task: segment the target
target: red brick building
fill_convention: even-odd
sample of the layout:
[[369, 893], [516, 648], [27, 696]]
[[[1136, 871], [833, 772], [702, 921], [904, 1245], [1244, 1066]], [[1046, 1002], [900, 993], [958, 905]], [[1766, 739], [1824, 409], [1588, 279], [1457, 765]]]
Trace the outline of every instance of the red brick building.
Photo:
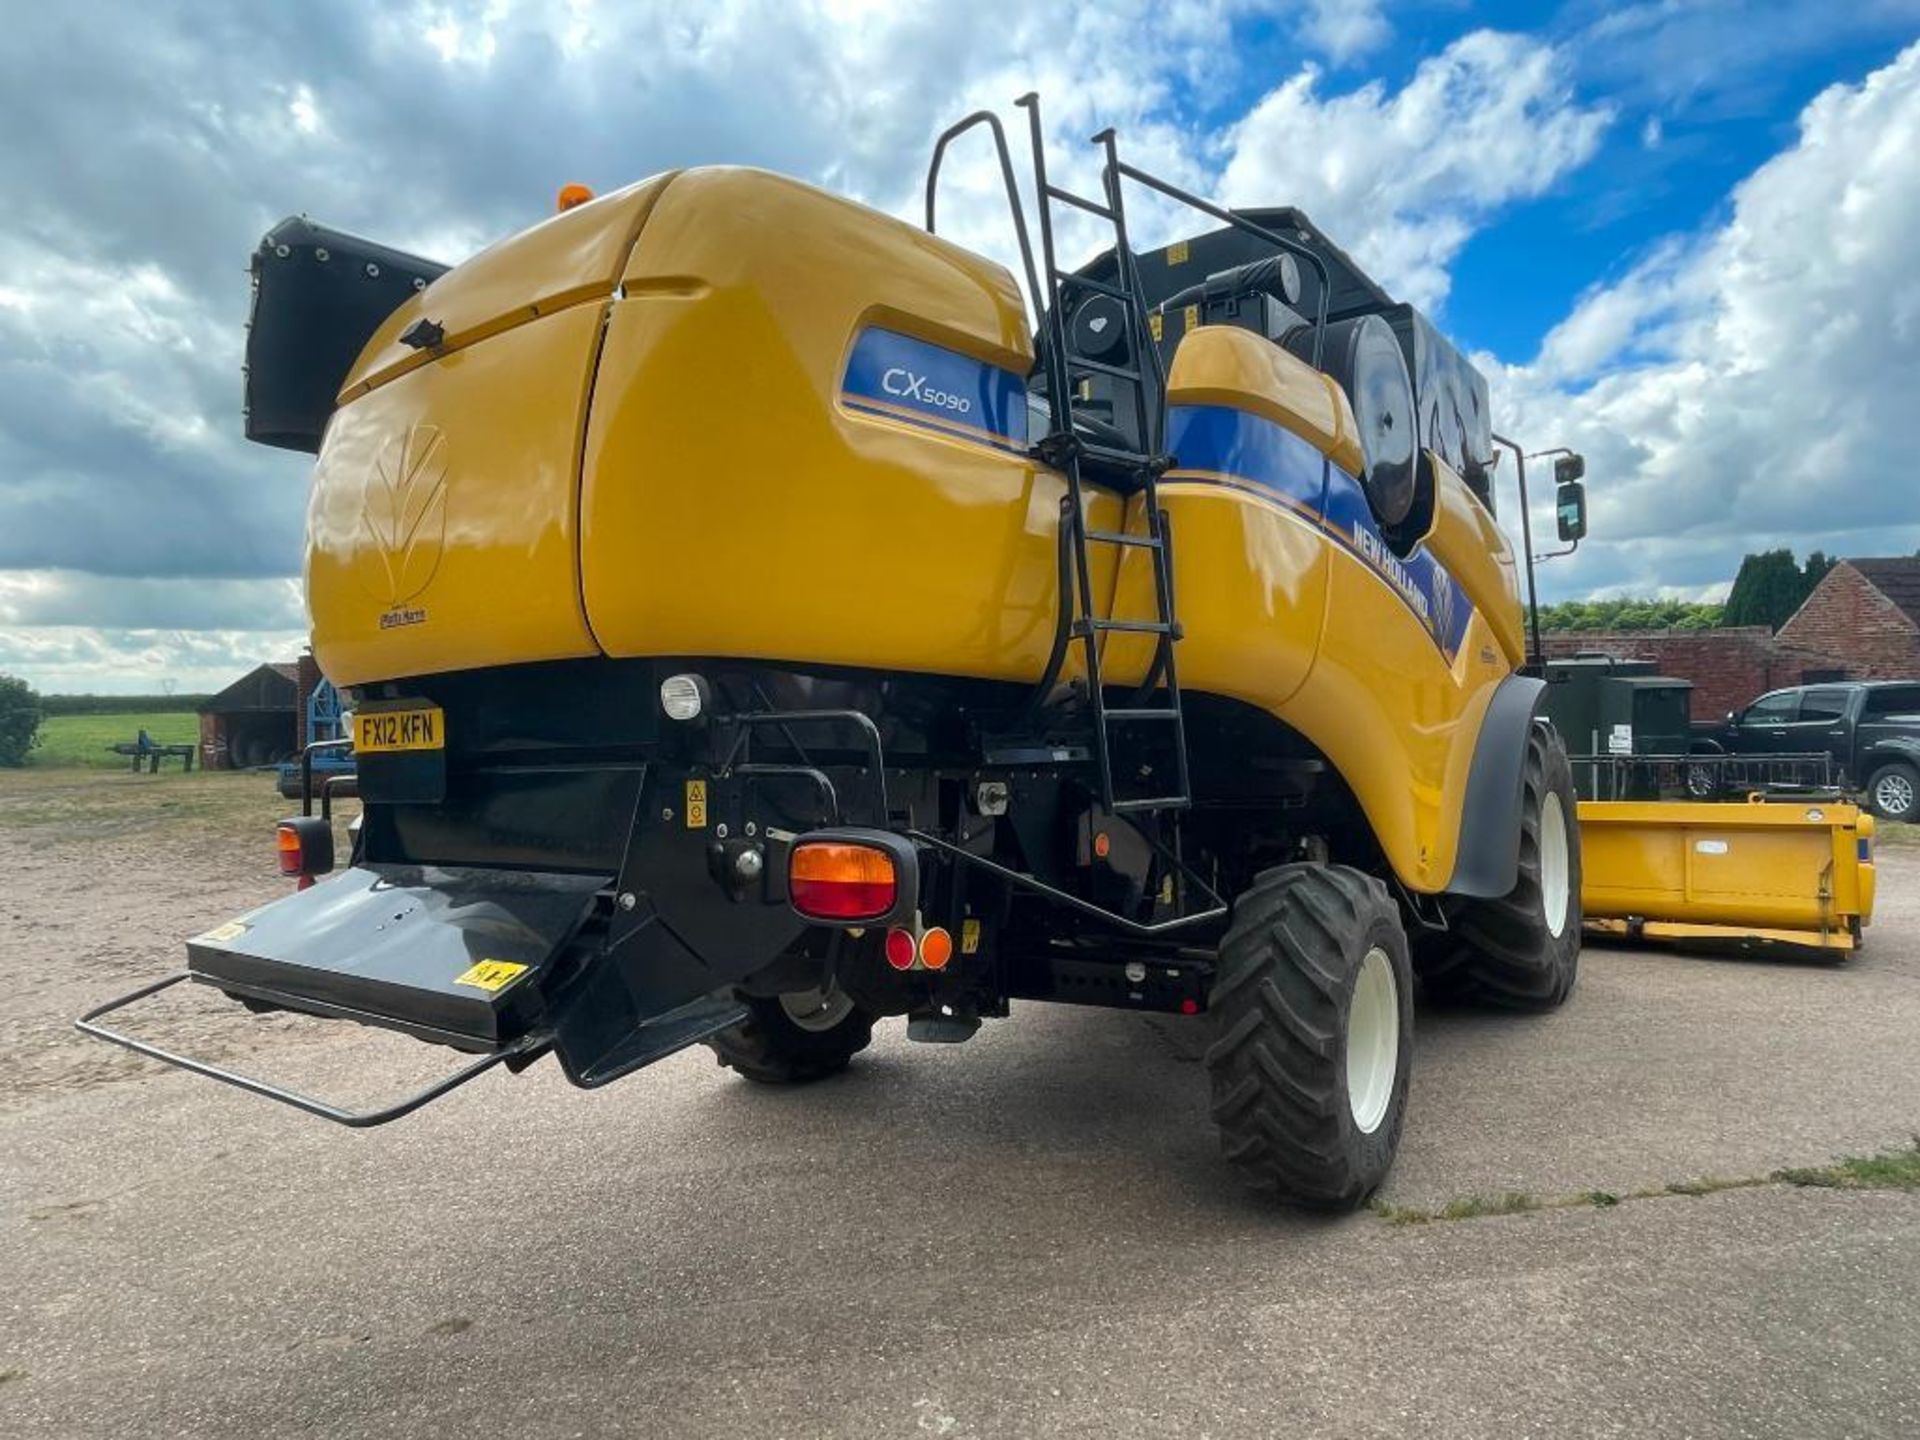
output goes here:
[[1692, 715], [1695, 720], [1713, 720], [1775, 688], [1842, 679], [1920, 679], [1920, 558], [1841, 560], [1829, 571], [1794, 616], [1775, 634], [1764, 626], [1695, 630], [1584, 632], [1549, 632], [1542, 637], [1550, 658], [1563, 658], [1585, 651], [1652, 660], [1663, 673], [1693, 681]]
[[1831, 667], [1850, 679], [1920, 679], [1920, 557], [1841, 560], [1825, 576], [1796, 613], [1781, 627], [1776, 640], [1796, 649], [1830, 657]]

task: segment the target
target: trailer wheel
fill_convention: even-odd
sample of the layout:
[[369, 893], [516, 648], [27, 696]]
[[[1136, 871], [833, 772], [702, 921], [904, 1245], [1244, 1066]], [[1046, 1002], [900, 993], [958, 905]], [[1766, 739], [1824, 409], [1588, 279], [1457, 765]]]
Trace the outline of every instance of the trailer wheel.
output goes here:
[[766, 998], [746, 997], [750, 1017], [706, 1040], [720, 1064], [753, 1081], [768, 1084], [794, 1084], [820, 1079], [845, 1069], [853, 1055], [866, 1048], [871, 1040], [873, 1017], [843, 991], [811, 989]]
[[1219, 949], [1217, 975], [1209, 1004], [1217, 1037], [1204, 1056], [1212, 1091], [1212, 1111], [1227, 1159], [1253, 1187], [1302, 1206], [1351, 1210], [1377, 1189], [1393, 1159], [1404, 1117], [1412, 1048], [1412, 979], [1405, 936], [1397, 907], [1381, 881], [1344, 866], [1296, 863], [1264, 872], [1235, 903], [1232, 924]]
[[1905, 763], [1893, 763], [1875, 772], [1867, 787], [1867, 795], [1873, 812], [1882, 818], [1900, 822], [1912, 822], [1920, 812], [1920, 771]]
[[1472, 1002], [1511, 1010], [1544, 1011], [1562, 1004], [1575, 986], [1581, 939], [1581, 859], [1576, 818], [1576, 796], [1564, 744], [1550, 727], [1537, 725], [1530, 731], [1525, 769], [1519, 875], [1513, 890], [1500, 899], [1463, 901], [1450, 908], [1451, 932], [1422, 949], [1421, 981], [1436, 998]]

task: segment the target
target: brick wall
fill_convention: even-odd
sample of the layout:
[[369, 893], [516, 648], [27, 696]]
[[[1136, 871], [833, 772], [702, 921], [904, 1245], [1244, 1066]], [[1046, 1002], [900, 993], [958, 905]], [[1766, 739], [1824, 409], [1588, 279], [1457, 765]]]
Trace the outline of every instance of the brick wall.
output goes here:
[[1912, 679], [1920, 676], [1920, 628], [1852, 566], [1843, 561], [1830, 570], [1796, 614], [1783, 626], [1776, 638], [1783, 645], [1834, 658], [1828, 663], [1835, 668], [1844, 667], [1851, 679]]
[[1717, 629], [1598, 632], [1545, 632], [1542, 638], [1549, 658], [1566, 658], [1584, 650], [1653, 661], [1660, 673], [1692, 681], [1691, 716], [1696, 721], [1716, 720], [1768, 690], [1801, 683], [1806, 672], [1839, 667], [1819, 653], [1783, 643], [1764, 626]]

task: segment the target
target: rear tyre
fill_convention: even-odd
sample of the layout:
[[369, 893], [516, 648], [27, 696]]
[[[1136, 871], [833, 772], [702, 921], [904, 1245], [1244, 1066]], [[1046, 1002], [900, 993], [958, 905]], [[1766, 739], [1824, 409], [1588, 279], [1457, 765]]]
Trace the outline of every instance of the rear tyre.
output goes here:
[[1893, 763], [1875, 772], [1868, 784], [1866, 794], [1871, 809], [1879, 817], [1893, 821], [1911, 823], [1920, 815], [1920, 771], [1904, 763]]
[[820, 1079], [845, 1069], [853, 1056], [871, 1042], [873, 1017], [842, 991], [813, 989], [764, 998], [745, 997], [750, 1017], [710, 1037], [705, 1043], [715, 1052], [719, 1064], [754, 1082], [769, 1084], [797, 1084]]
[[1380, 1185], [1393, 1159], [1404, 1118], [1412, 1049], [1412, 975], [1399, 911], [1382, 882], [1356, 870], [1334, 865], [1294, 864], [1263, 872], [1235, 903], [1232, 924], [1219, 949], [1217, 978], [1208, 1004], [1217, 1037], [1204, 1056], [1212, 1091], [1212, 1112], [1227, 1160], [1252, 1187], [1298, 1205], [1323, 1209], [1354, 1209]]
[[1581, 866], [1574, 787], [1564, 746], [1550, 726], [1536, 725], [1530, 730], [1524, 776], [1518, 877], [1513, 890], [1499, 899], [1462, 901], [1450, 910], [1451, 934], [1430, 950], [1423, 947], [1422, 982], [1434, 997], [1524, 1011], [1545, 1011], [1563, 1004], [1575, 985], [1581, 939]]

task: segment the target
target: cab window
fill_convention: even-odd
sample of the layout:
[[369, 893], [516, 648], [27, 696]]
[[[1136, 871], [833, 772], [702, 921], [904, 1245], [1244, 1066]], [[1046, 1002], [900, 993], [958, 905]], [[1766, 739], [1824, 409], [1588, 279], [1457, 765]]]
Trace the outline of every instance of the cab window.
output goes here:
[[1740, 724], [1745, 727], [1776, 725], [1792, 721], [1795, 717], [1800, 696], [1798, 692], [1786, 691], [1764, 696], [1748, 707], [1741, 717]]
[[1909, 716], [1920, 715], [1920, 685], [1899, 685], [1876, 688], [1868, 691], [1863, 710], [1863, 718], [1878, 718], [1890, 716]]
[[1844, 689], [1829, 688], [1807, 690], [1803, 695], [1798, 717], [1802, 722], [1837, 719], [1846, 715], [1848, 696]]

